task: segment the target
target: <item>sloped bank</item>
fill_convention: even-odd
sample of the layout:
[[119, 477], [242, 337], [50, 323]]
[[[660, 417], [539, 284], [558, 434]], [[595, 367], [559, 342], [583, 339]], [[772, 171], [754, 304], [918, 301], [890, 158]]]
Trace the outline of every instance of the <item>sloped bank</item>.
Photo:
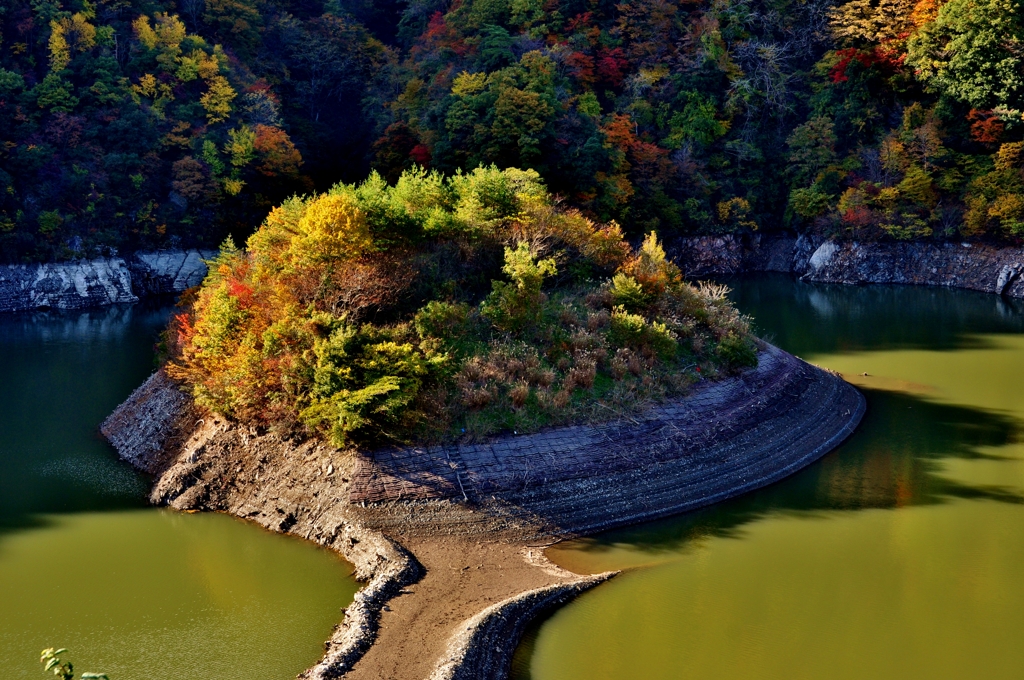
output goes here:
[[104, 423], [103, 431], [124, 458], [156, 475], [151, 500], [177, 508], [225, 511], [277, 531], [292, 533], [340, 551], [368, 581], [328, 643], [326, 656], [305, 677], [402, 678], [504, 678], [524, 624], [538, 613], [611, 576], [570, 574], [545, 560], [540, 548], [562, 538], [655, 518], [706, 505], [772, 483], [821, 457], [853, 432], [865, 411], [864, 397], [837, 376], [807, 364], [767, 344], [756, 369], [720, 381], [698, 383], [688, 397], [650, 409], [640, 416], [461, 446], [388, 449], [366, 454], [339, 452], [314, 442], [295, 442], [198, 414], [162, 371], [154, 375]]
[[811, 282], [853, 284], [901, 284], [946, 286], [994, 293], [1024, 299], [1024, 248], [965, 242], [865, 242], [830, 240], [819, 237], [753, 234], [693, 237], [676, 240], [669, 249], [670, 254], [689, 277], [765, 271], [791, 273]]
[[136, 252], [127, 258], [115, 257], [25, 265], [0, 265], [0, 312], [17, 312], [48, 308], [70, 310], [89, 309], [117, 304], [137, 302], [141, 298], [159, 295], [179, 293], [202, 282], [207, 270], [205, 261], [215, 254], [211, 251], [168, 251]]

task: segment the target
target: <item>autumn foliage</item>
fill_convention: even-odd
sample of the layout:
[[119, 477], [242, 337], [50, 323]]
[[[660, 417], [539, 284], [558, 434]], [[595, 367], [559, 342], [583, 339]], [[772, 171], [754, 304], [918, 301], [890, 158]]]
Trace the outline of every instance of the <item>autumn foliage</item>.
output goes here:
[[667, 241], [684, 234], [787, 230], [858, 239], [914, 238], [1019, 240], [1020, 174], [993, 168], [1000, 145], [1024, 141], [1024, 0], [810, 0], [780, 4], [766, 0], [583, 2], [576, 0], [332, 0], [328, 2], [293, 0], [8, 0], [0, 5], [0, 259], [8, 261], [87, 257], [137, 249], [215, 246], [230, 232], [241, 242], [285, 197], [364, 179], [372, 167], [392, 184], [413, 167], [467, 172], [482, 165], [536, 170], [553, 193], [591, 220], [618, 223], [631, 240], [656, 229]]
[[[757, 363], [746, 323], [717, 291], [686, 284], [652, 232], [635, 253], [616, 224], [597, 224], [576, 212], [559, 209], [534, 172], [484, 168], [447, 178], [420, 170], [408, 171], [392, 186], [376, 175], [360, 185], [338, 185], [327, 193], [290, 199], [272, 211], [243, 251], [226, 242], [202, 285], [170, 325], [168, 373], [187, 384], [199, 406], [243, 422], [329, 437], [337, 445], [482, 436], [507, 429], [523, 430], [637, 408], [650, 401], [681, 393], [695, 380]], [[623, 297], [621, 289], [632, 286], [637, 294]]]

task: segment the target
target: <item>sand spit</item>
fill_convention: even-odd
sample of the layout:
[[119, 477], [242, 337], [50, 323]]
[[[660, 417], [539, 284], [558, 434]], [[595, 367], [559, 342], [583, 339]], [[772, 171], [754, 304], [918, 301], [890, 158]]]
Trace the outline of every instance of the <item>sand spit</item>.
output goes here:
[[838, 377], [765, 344], [758, 368], [720, 381], [698, 383], [689, 397], [601, 425], [558, 428], [532, 435], [503, 437], [481, 444], [446, 447], [398, 448], [363, 454], [341, 452], [313, 441], [297, 442], [197, 413], [163, 372], [157, 372], [106, 420], [101, 428], [123, 458], [156, 476], [151, 501], [180, 509], [224, 511], [277, 531], [291, 533], [341, 552], [368, 585], [359, 592], [326, 646], [325, 657], [302, 677], [398, 680], [504, 678], [523, 629], [532, 618], [614, 575], [579, 576], [556, 567], [543, 556], [543, 547], [561, 539], [672, 514], [716, 502], [777, 481], [826, 454], [852, 433], [865, 412], [864, 396]]

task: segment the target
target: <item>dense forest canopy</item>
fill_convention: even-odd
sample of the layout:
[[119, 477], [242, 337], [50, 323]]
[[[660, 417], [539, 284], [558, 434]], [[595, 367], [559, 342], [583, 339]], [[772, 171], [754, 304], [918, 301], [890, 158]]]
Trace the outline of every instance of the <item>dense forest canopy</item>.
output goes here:
[[508, 0], [9, 0], [0, 7], [0, 256], [8, 260], [85, 256], [106, 250], [216, 244], [229, 232], [242, 239], [283, 199], [364, 178], [372, 167], [391, 183], [413, 166], [451, 172], [489, 165], [536, 169], [552, 192], [598, 221], [617, 219], [631, 239], [655, 229], [665, 238], [688, 233], [791, 229], [867, 238], [1020, 238], [1024, 233], [1024, 2], [1018, 0], [714, 0], [699, 1]]

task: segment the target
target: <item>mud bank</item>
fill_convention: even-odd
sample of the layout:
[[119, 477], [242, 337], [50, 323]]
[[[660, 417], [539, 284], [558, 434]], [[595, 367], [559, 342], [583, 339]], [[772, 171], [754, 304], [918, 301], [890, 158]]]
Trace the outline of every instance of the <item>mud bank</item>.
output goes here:
[[955, 287], [1024, 298], [1024, 249], [976, 243], [898, 242], [865, 242], [825, 240], [819, 237], [761, 236], [762, 235], [679, 238], [668, 250], [689, 277], [764, 271], [792, 273], [810, 282], [853, 284], [905, 284]]
[[71, 310], [86, 309], [135, 302], [144, 297], [179, 293], [202, 282], [207, 270], [204, 260], [215, 255], [210, 251], [177, 251], [137, 252], [127, 258], [114, 257], [66, 262], [25, 265], [0, 265], [0, 312], [19, 312], [46, 308]]
[[614, 575], [579, 576], [556, 567], [543, 556], [543, 548], [564, 537], [580, 535], [700, 507], [772, 483], [821, 457], [852, 433], [865, 411], [864, 397], [840, 378], [765, 344], [757, 368], [726, 380], [699, 383], [688, 397], [606, 424], [558, 429], [464, 446], [389, 449], [366, 454], [337, 451], [312, 441], [297, 442], [199, 415], [161, 371], [149, 379], [103, 424], [103, 431], [124, 458], [155, 475], [151, 501], [177, 508], [222, 511], [320, 543], [342, 553], [368, 582], [327, 644], [325, 657], [304, 677], [409, 679], [504, 678], [523, 628], [535, 615]]

